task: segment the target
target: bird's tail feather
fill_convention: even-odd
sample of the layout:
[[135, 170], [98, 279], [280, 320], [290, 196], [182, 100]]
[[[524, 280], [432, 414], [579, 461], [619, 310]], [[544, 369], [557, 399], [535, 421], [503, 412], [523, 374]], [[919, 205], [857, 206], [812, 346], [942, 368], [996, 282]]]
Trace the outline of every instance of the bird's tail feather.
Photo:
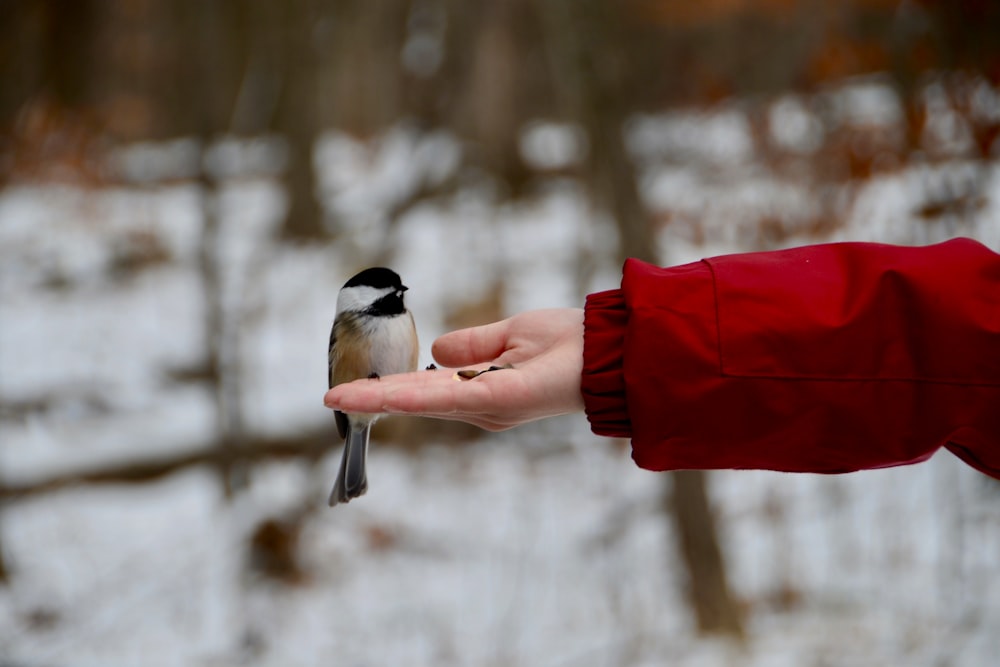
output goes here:
[[330, 506], [348, 502], [353, 498], [363, 495], [367, 490], [366, 460], [369, 441], [370, 425], [357, 429], [349, 425], [345, 442], [345, 447], [339, 472], [329, 499]]

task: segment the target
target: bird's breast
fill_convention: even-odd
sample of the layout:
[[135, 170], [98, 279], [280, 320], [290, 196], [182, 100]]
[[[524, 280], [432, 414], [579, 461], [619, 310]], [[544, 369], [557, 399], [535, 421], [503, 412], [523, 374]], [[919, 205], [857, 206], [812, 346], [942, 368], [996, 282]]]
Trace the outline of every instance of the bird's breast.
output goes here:
[[336, 344], [332, 361], [334, 385], [368, 377], [375, 373], [380, 376], [416, 370], [418, 349], [412, 317], [408, 312], [397, 316], [384, 316], [365, 318], [354, 318], [350, 325], [344, 324], [336, 327]]

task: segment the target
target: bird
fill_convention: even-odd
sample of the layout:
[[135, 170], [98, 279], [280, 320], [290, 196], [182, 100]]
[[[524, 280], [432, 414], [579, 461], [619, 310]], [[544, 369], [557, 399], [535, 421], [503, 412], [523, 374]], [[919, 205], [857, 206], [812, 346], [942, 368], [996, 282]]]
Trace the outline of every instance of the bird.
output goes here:
[[[339, 291], [328, 351], [329, 387], [364, 378], [375, 378], [396, 373], [411, 372], [417, 369], [419, 345], [413, 316], [404, 304], [404, 294], [408, 289], [395, 271], [384, 267], [373, 267], [361, 271], [348, 280]], [[339, 434], [345, 441], [340, 469], [329, 499], [329, 506], [345, 503], [366, 493], [368, 486], [366, 466], [370, 429], [379, 414], [347, 413], [337, 410], [335, 416]]]

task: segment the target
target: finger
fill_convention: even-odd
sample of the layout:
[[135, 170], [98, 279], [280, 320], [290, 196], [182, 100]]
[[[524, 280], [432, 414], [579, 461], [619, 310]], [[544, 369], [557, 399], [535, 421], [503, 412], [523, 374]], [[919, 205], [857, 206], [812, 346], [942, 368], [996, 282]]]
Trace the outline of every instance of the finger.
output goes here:
[[472, 413], [483, 411], [488, 407], [491, 395], [481, 387], [467, 381], [455, 379], [453, 369], [442, 369], [384, 376], [378, 379], [364, 379], [339, 385], [329, 390], [324, 397], [325, 406], [347, 412], [357, 412], [411, 414], [434, 416], [445, 414]]
[[420, 385], [404, 384], [388, 388], [383, 397], [383, 410], [390, 413], [403, 414], [416, 414], [436, 417], [467, 416], [482, 415], [494, 409], [494, 398], [491, 388], [484, 383], [471, 380], [458, 380], [449, 372], [438, 380], [424, 383]]
[[395, 386], [409, 386], [420, 387], [450, 374], [440, 370], [388, 375], [375, 379], [362, 379], [338, 385], [328, 390], [324, 397], [324, 402], [327, 407], [350, 412], [382, 412], [386, 391]]
[[455, 367], [488, 362], [497, 358], [506, 348], [509, 329], [509, 319], [489, 324], [460, 330], [443, 335], [433, 342], [432, 353], [436, 361], [445, 366]]

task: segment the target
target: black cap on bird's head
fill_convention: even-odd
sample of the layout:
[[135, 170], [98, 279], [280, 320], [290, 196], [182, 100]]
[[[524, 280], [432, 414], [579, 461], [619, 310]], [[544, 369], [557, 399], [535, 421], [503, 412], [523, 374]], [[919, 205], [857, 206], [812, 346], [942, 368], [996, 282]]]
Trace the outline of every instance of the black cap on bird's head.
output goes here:
[[361, 271], [346, 282], [343, 287], [367, 286], [381, 289], [386, 288], [402, 291], [406, 291], [407, 287], [402, 285], [400, 276], [395, 272], [390, 269], [382, 267], [373, 267]]

